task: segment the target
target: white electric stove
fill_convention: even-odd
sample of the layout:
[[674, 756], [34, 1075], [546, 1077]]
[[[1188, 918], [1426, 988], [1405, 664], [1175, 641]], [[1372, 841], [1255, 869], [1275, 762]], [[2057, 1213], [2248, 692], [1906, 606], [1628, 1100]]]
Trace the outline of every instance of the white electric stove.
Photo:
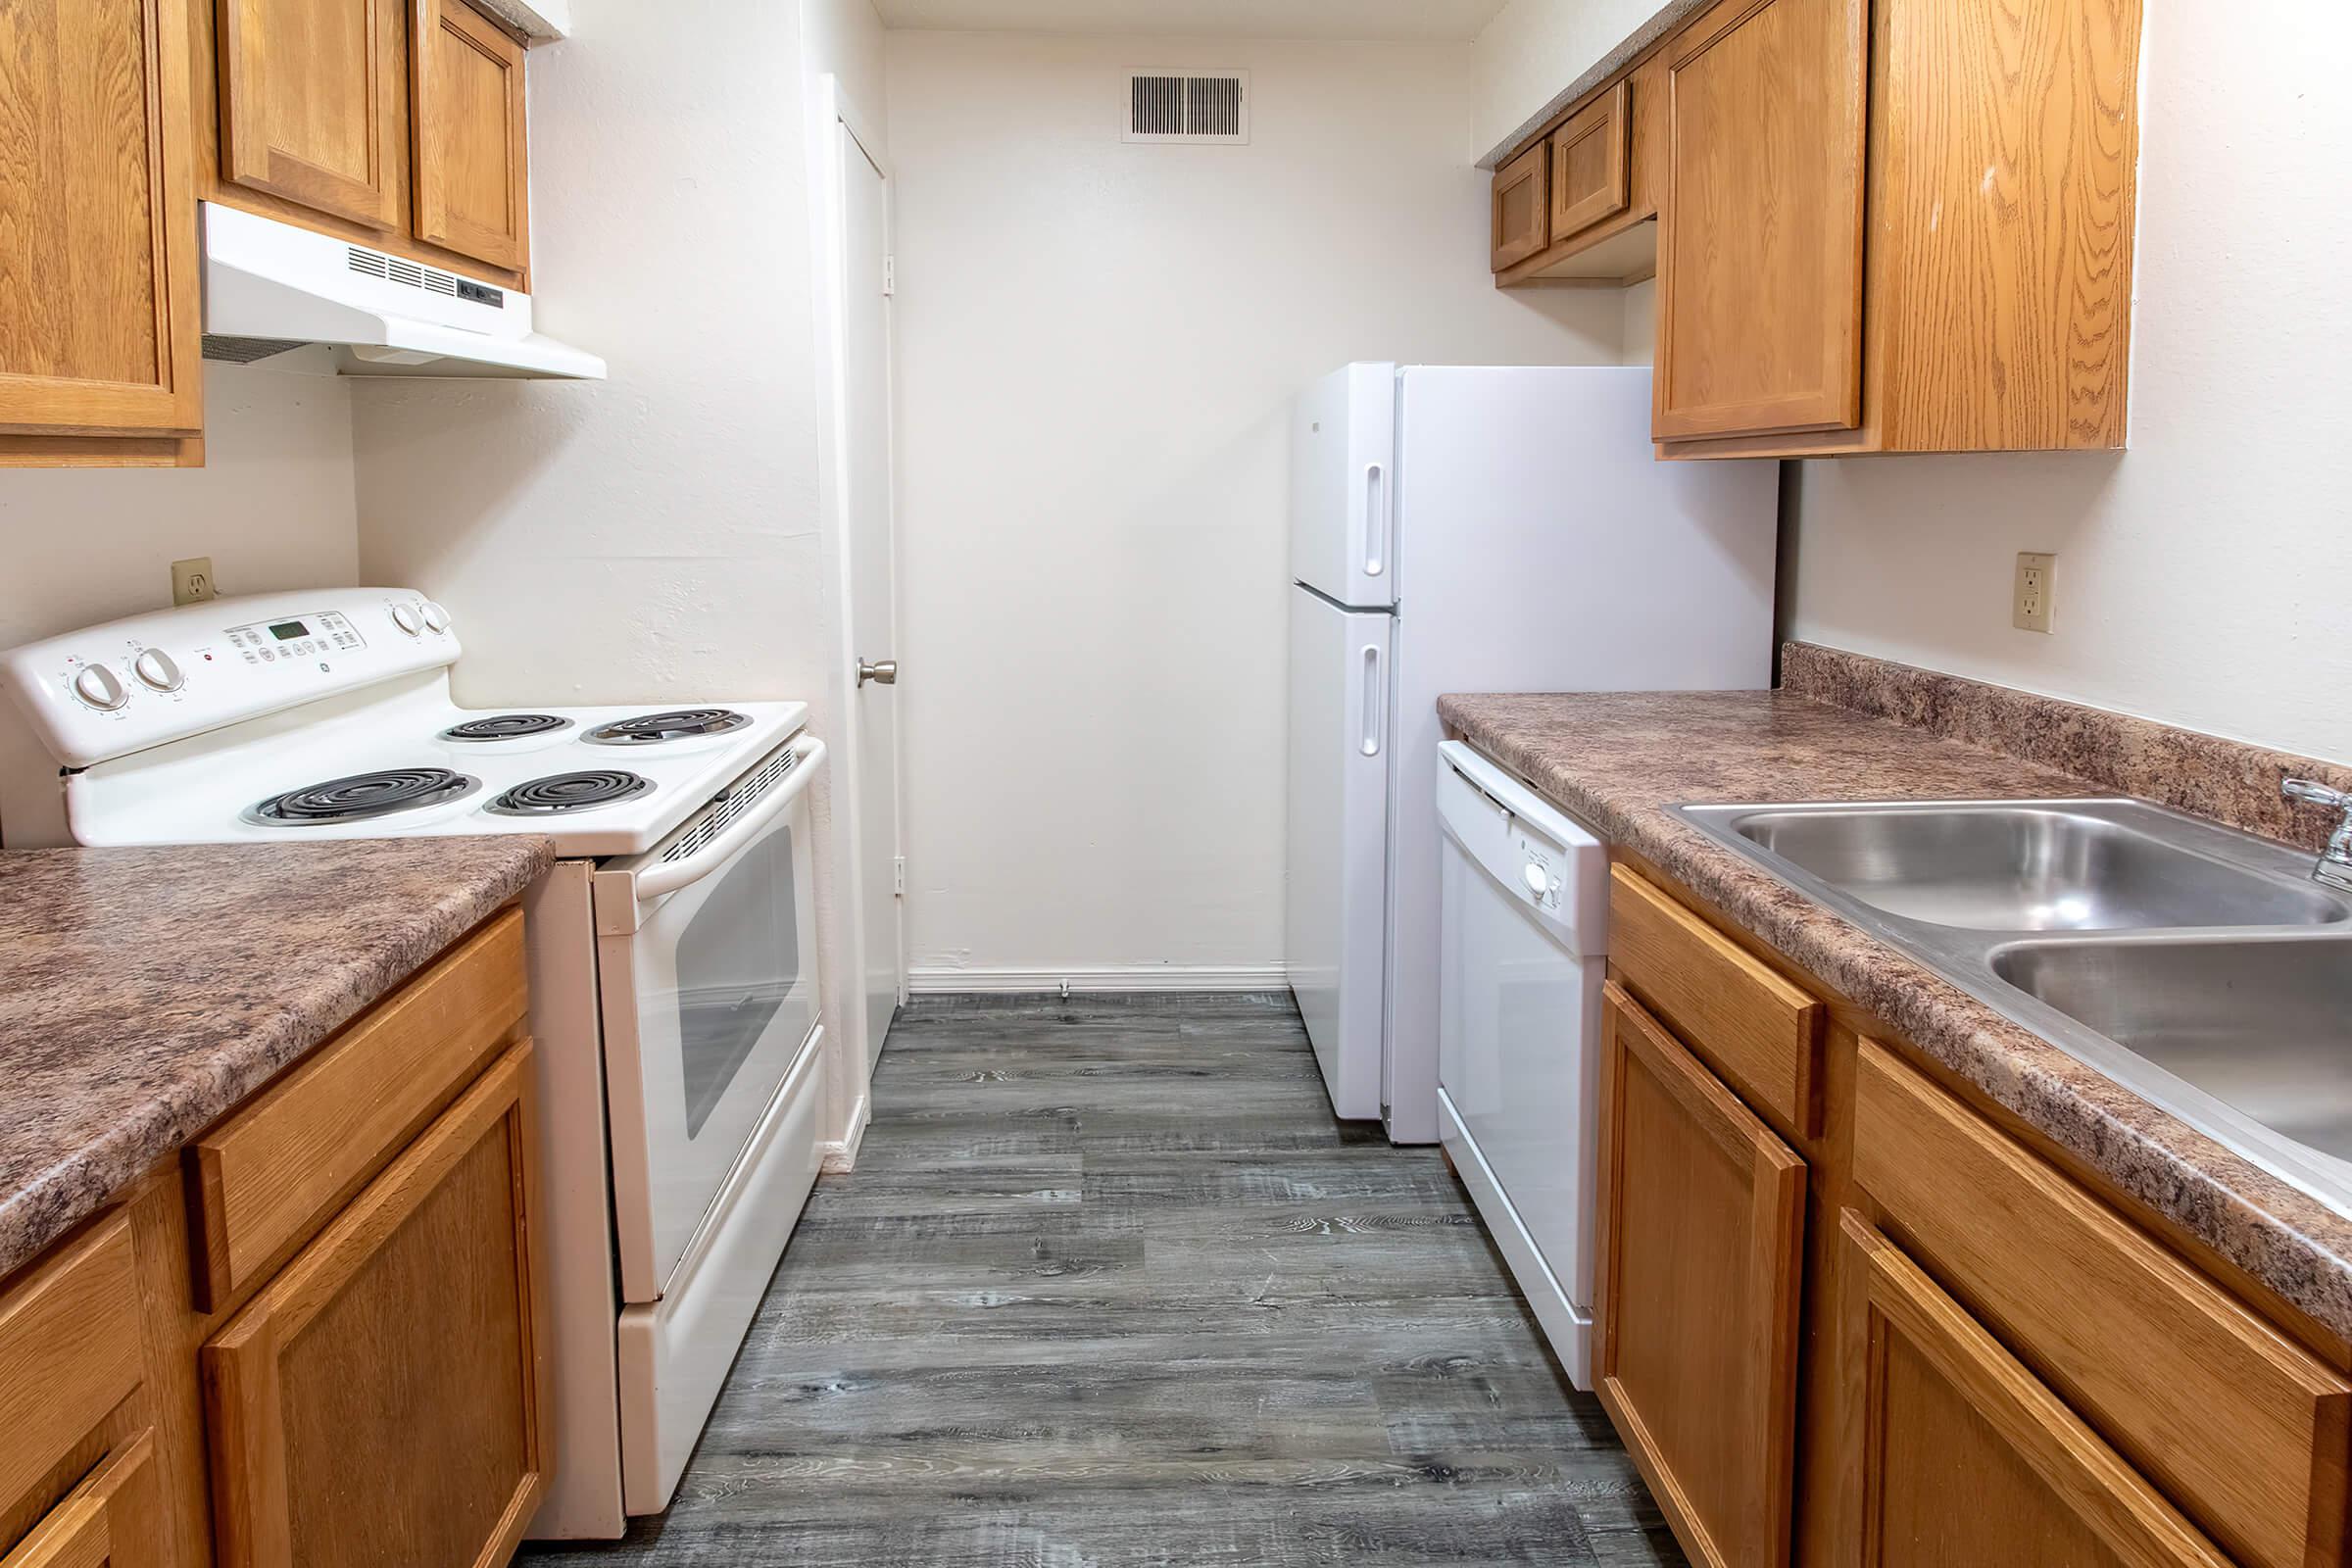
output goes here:
[[469, 710], [453, 702], [448, 678], [461, 647], [446, 610], [411, 590], [345, 589], [219, 600], [91, 627], [0, 654], [0, 842], [10, 849], [531, 833], [554, 839], [561, 860], [526, 896], [559, 1432], [555, 1480], [531, 1534], [544, 1538], [616, 1537], [630, 1515], [664, 1507], [815, 1176], [824, 1087], [808, 791], [825, 753], [792, 701]]

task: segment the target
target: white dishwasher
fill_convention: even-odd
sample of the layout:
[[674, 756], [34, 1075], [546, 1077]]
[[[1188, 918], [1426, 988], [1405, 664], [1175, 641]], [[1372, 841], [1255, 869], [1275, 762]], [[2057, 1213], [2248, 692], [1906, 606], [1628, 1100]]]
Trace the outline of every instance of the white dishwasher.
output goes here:
[[1437, 796], [1441, 827], [1439, 1108], [1441, 1139], [1562, 1365], [1577, 1388], [1590, 1390], [1591, 1309], [1593, 1293], [1599, 1036], [1605, 962], [1607, 858], [1602, 842], [1459, 741], [1441, 745]]

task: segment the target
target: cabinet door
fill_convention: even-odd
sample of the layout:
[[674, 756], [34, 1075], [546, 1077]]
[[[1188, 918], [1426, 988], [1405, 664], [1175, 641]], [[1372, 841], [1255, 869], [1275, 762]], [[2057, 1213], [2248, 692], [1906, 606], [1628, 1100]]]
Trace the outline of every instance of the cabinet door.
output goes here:
[[505, 270], [521, 270], [527, 250], [527, 172], [523, 48], [462, 0], [415, 0], [412, 102], [416, 237]]
[[370, 228], [388, 230], [402, 226], [400, 158], [406, 153], [403, 126], [402, 0], [219, 0], [218, 46], [220, 101], [221, 178]]
[[1677, 41], [1669, 74], [1669, 180], [1659, 244], [1659, 336], [1652, 431], [1660, 439], [1857, 426], [1861, 417], [1861, 268], [1867, 0], [1721, 0]]
[[1595, 1388], [1688, 1553], [1706, 1568], [1772, 1568], [1787, 1561], [1790, 1545], [1794, 1372], [1806, 1168], [1800, 1159], [1613, 980], [1607, 984], [1602, 1079]]
[[1494, 173], [1492, 191], [1491, 247], [1492, 269], [1498, 272], [1544, 249], [1548, 241], [1547, 172], [1549, 156], [1546, 144], [1539, 142]]
[[1620, 80], [1609, 92], [1571, 118], [1550, 136], [1549, 239], [1555, 245], [1625, 210], [1631, 202], [1630, 141], [1631, 126], [1629, 82]]
[[[200, 423], [201, 353], [186, 0], [18, 0], [0, 11], [0, 462], [74, 461], [70, 436], [194, 435]], [[174, 442], [157, 449], [152, 461], [172, 461]]]
[[2229, 1568], [2226, 1557], [1899, 1250], [1849, 1210], [1842, 1222], [1847, 1347], [1858, 1357], [1856, 1402], [1846, 1413], [1846, 1473], [1859, 1494], [1840, 1560], [1866, 1568], [1975, 1568], [1997, 1563], [2064, 1565], [2068, 1568]]
[[519, 1044], [491, 1068], [203, 1348], [220, 1555], [226, 1568], [432, 1568], [504, 1562], [546, 1489], [549, 1392], [535, 1238], [529, 1042]]

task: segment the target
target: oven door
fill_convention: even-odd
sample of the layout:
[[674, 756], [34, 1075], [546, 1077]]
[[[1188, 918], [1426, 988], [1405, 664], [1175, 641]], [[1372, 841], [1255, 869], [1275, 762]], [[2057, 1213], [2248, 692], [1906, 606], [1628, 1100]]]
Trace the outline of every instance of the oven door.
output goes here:
[[823, 743], [802, 736], [776, 751], [652, 851], [601, 866], [595, 884], [615, 1216], [623, 1298], [634, 1303], [658, 1299], [819, 1017], [808, 788], [823, 759]]

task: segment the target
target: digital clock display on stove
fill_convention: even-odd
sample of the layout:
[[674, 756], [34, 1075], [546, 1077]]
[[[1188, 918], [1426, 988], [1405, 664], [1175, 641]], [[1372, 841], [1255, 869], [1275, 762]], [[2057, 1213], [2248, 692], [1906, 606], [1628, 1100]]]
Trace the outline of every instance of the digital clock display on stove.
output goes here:
[[310, 631], [305, 622], [297, 620], [270, 624], [268, 629], [277, 641], [288, 641], [309, 636]]

